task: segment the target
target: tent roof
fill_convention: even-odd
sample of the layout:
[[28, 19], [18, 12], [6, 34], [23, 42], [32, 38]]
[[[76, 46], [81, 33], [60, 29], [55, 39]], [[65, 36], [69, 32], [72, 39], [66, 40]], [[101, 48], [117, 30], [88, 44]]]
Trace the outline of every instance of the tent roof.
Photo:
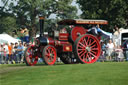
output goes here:
[[13, 37], [9, 35], [4, 33], [5, 34], [0, 34], [0, 41], [2, 42], [5, 41], [3, 42], [14, 43], [19, 41], [20, 40], [13, 38]]

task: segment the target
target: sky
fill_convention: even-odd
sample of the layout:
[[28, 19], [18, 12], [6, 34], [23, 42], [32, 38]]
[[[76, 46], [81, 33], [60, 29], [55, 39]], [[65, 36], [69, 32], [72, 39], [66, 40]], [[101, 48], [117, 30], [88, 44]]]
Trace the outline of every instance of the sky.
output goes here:
[[[76, 0], [73, 0], [72, 4], [70, 5], [76, 6], [78, 10], [77, 15], [80, 16], [78, 15], [82, 14], [82, 12], [79, 8], [78, 4], [76, 4]], [[56, 16], [57, 15], [53, 14], [49, 17], [51, 18], [55, 18]], [[2, 4], [1, 0], [0, 1], [0, 6], [3, 6], [3, 2]]]
[[77, 12], [78, 15], [82, 14], [82, 12], [79, 7], [77, 3], [76, 4], [76, 0], [74, 0], [71, 5], [76, 6], [78, 10], [78, 14]]
[[[72, 4], [70, 5], [76, 6], [76, 7], [78, 10], [77, 15], [80, 16], [78, 15], [82, 14], [82, 12], [79, 8], [78, 4], [76, 4], [76, 0], [73, 0]], [[55, 18], [56, 16], [57, 15], [53, 14], [48, 18]]]

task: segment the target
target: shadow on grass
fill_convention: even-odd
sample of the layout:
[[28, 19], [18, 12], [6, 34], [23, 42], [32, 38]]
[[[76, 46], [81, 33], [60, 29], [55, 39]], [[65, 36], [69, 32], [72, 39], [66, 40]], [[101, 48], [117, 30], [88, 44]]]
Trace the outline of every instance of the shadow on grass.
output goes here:
[[[20, 67], [18, 66], [22, 67], [26, 66], [27, 67], [34, 67], [32, 66], [27, 66], [26, 63], [21, 63], [23, 64], [7, 64], [3, 66], [12, 67]], [[42, 62], [43, 63], [36, 63], [38, 64], [34, 65], [35, 67], [38, 66], [48, 66], [50, 65], [46, 65], [46, 64]], [[53, 65], [50, 66], [62, 65], [66, 65], [64, 63], [58, 62]]]

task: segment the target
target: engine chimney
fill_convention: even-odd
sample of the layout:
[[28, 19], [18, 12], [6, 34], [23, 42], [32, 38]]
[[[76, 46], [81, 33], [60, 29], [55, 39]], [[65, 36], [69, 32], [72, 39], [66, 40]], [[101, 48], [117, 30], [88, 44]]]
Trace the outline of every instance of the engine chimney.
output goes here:
[[44, 31], [44, 17], [43, 16], [39, 16], [40, 29], [40, 37], [43, 35]]

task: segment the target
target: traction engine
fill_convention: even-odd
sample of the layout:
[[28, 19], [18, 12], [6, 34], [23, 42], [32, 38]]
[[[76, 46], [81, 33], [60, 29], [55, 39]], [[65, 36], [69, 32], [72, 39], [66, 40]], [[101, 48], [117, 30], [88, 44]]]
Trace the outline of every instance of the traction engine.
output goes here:
[[75, 20], [69, 19], [63, 20], [57, 23], [60, 25], [72, 25], [71, 31], [69, 33], [64, 31], [57, 31], [55, 30], [47, 34], [53, 34], [51, 35], [44, 35], [43, 32], [44, 19], [43, 17], [39, 17], [40, 27], [40, 36], [35, 39], [35, 44], [28, 47], [25, 52], [24, 57], [25, 55], [25, 61], [28, 66], [30, 66], [34, 65], [38, 62], [38, 58], [43, 58], [44, 63], [48, 65], [52, 65], [55, 64], [57, 57], [60, 57], [61, 61], [66, 64], [79, 63], [92, 63], [96, 62], [100, 55], [101, 51], [101, 47], [99, 41], [99, 36], [97, 35], [93, 35], [93, 33], [88, 32], [88, 28], [84, 28], [87, 26], [85, 25], [90, 25], [90, 24], [94, 25], [99, 24], [105, 24], [109, 23], [105, 20], [81, 20], [77, 19]]

